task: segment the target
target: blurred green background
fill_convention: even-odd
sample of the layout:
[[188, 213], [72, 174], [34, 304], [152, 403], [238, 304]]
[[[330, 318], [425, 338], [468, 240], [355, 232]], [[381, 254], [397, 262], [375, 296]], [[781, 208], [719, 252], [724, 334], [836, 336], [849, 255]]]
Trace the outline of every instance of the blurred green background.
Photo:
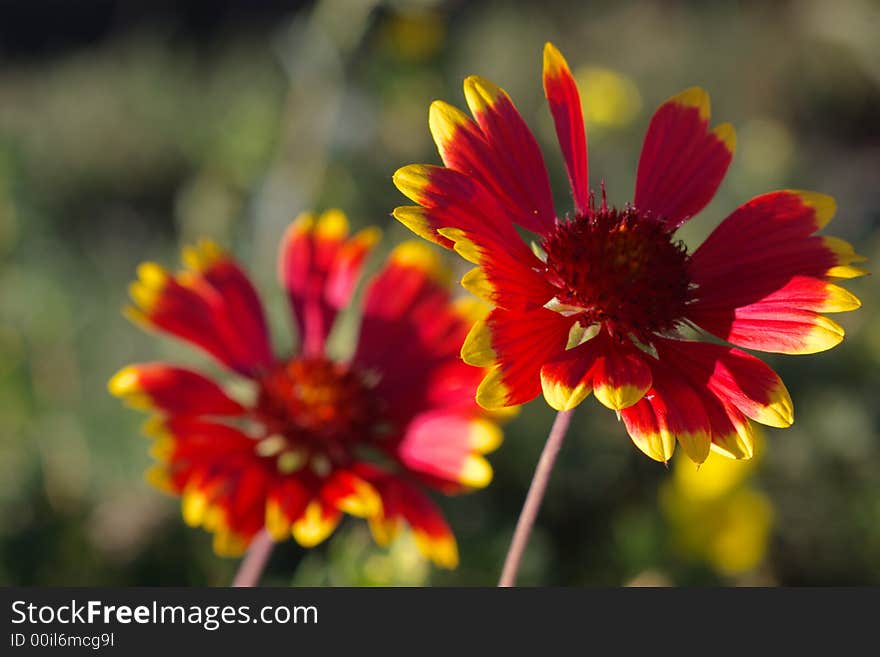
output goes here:
[[[287, 310], [274, 278], [276, 244], [290, 219], [303, 209], [339, 206], [357, 226], [378, 222], [386, 228], [383, 250], [411, 235], [388, 215], [403, 199], [390, 183], [393, 170], [409, 162], [439, 162], [427, 128], [427, 105], [438, 97], [464, 107], [460, 81], [471, 72], [487, 76], [508, 89], [543, 146], [560, 209], [570, 207], [563, 166], [540, 84], [543, 41], [553, 40], [568, 58], [585, 95], [593, 184], [605, 177], [611, 203], [629, 200], [641, 141], [653, 107], [686, 86], [703, 85], [712, 95], [715, 122], [730, 121], [738, 128], [738, 153], [717, 198], [681, 235], [693, 247], [733, 208], [757, 194], [781, 187], [816, 189], [836, 196], [840, 210], [828, 232], [850, 240], [876, 263], [880, 250], [880, 4], [866, 0], [785, 2], [384, 2], [326, 0], [315, 3], [249, 2], [6, 2], [0, 3], [0, 583], [31, 585], [224, 585], [238, 563], [212, 555], [209, 535], [183, 526], [177, 502], [144, 483], [148, 442], [139, 436], [141, 417], [107, 394], [106, 379], [128, 362], [167, 359], [205, 366], [205, 358], [171, 341], [144, 335], [119, 315], [137, 263], [150, 258], [175, 267], [180, 246], [204, 234], [232, 248], [254, 277], [270, 313], [278, 349], [290, 346]], [[867, 277], [848, 284], [865, 308], [839, 317], [849, 336], [839, 348], [819, 355], [767, 359], [784, 377], [795, 401], [797, 423], [789, 430], [767, 429], [761, 456], [754, 464], [709, 461], [699, 473], [678, 454], [668, 470], [637, 452], [612, 414], [590, 399], [578, 409], [524, 562], [520, 583], [563, 585], [676, 584], [880, 584], [880, 317], [876, 279]], [[407, 537], [386, 551], [372, 545], [363, 522], [348, 520], [327, 544], [307, 553], [289, 541], [276, 549], [264, 581], [276, 584], [396, 584], [493, 585], [552, 414], [537, 400], [508, 425], [506, 444], [492, 457], [497, 478], [487, 491], [441, 501], [460, 542], [461, 566], [449, 573], [421, 563]]]

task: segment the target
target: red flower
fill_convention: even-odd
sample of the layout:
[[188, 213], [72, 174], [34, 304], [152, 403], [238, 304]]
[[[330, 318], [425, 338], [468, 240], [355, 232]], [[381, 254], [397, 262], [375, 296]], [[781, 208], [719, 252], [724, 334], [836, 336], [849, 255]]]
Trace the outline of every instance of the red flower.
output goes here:
[[[475, 324], [461, 352], [466, 362], [491, 369], [477, 391], [477, 401], [487, 409], [528, 402], [542, 390], [549, 405], [561, 411], [575, 407], [592, 391], [600, 402], [619, 413], [637, 446], [655, 460], [669, 460], [677, 439], [694, 462], [703, 462], [711, 446], [733, 458], [749, 458], [754, 447], [748, 418], [772, 426], [789, 426], [793, 422], [791, 398], [780, 378], [760, 360], [736, 348], [685, 338], [684, 329], [700, 329], [739, 346], [762, 351], [801, 354], [829, 349], [843, 340], [843, 328], [820, 313], [854, 310], [861, 304], [852, 294], [827, 279], [860, 277], [865, 271], [851, 265], [861, 260], [846, 241], [814, 234], [830, 220], [836, 207], [832, 198], [818, 193], [787, 190], [761, 195], [735, 210], [692, 255], [674, 237], [675, 230], [710, 202], [731, 161], [735, 142], [734, 129], [727, 123], [708, 131], [709, 99], [704, 90], [694, 87], [666, 101], [652, 117], [642, 150], [633, 202], [619, 209], [596, 204], [589, 189], [587, 151], [579, 95], [565, 60], [551, 43], [544, 50], [544, 87], [564, 156], [576, 211], [562, 220], [555, 214], [547, 172], [534, 138], [505, 91], [475, 75], [464, 80], [465, 97], [475, 120], [440, 100], [430, 106], [429, 125], [445, 166], [411, 165], [397, 170], [393, 181], [417, 206], [398, 207], [393, 215], [419, 235], [452, 249], [477, 266], [463, 277], [461, 285], [496, 306], [486, 319]], [[521, 239], [516, 226], [538, 234], [540, 242], [531, 250]]]
[[178, 337], [203, 349], [250, 384], [252, 399], [247, 402], [231, 398], [218, 384], [199, 373], [161, 363], [131, 365], [112, 377], [109, 390], [137, 407], [159, 413], [146, 427], [155, 440], [152, 452], [158, 463], [148, 474], [150, 482], [181, 497], [185, 522], [214, 532], [217, 553], [240, 554], [264, 526], [277, 541], [292, 535], [303, 547], [318, 545], [335, 529], [343, 512], [367, 519], [377, 541], [385, 545], [406, 522], [411, 528], [422, 551], [440, 566], [454, 567], [458, 560], [455, 540], [439, 509], [424, 492], [425, 487], [451, 493], [488, 485], [493, 471], [481, 455], [499, 446], [501, 431], [472, 400], [482, 372], [460, 362], [459, 351], [476, 311], [473, 301], [452, 302], [440, 261], [427, 246], [409, 241], [397, 247], [365, 288], [360, 329], [353, 355], [345, 359], [330, 359], [324, 347], [337, 313], [350, 303], [362, 262], [377, 240], [379, 231], [370, 228], [348, 239], [348, 221], [340, 211], [329, 211], [318, 219], [306, 214], [293, 223], [281, 243], [278, 273], [289, 297], [302, 347], [289, 358], [274, 357], [262, 306], [250, 282], [233, 258], [208, 241], [183, 251], [184, 271], [173, 275], [154, 263], [142, 263], [130, 291], [136, 306], [126, 313], [141, 325]]

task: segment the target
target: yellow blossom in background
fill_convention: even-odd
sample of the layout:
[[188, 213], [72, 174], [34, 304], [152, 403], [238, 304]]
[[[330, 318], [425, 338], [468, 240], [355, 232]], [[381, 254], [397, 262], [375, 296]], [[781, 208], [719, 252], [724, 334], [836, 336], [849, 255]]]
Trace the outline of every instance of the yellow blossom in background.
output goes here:
[[382, 36], [384, 45], [395, 53], [400, 58], [418, 62], [428, 59], [436, 53], [442, 45], [446, 35], [446, 25], [444, 16], [439, 12], [428, 9], [411, 11], [403, 11], [393, 14], [385, 25]]
[[642, 107], [642, 98], [634, 81], [627, 76], [609, 69], [590, 66], [584, 66], [575, 70], [574, 77], [580, 92], [585, 122], [592, 127], [620, 128], [627, 125], [635, 119]]
[[698, 468], [688, 459], [676, 459], [672, 477], [665, 482], [660, 491], [661, 509], [670, 529], [674, 546], [683, 556], [705, 562], [721, 575], [736, 576], [749, 572], [759, 566], [765, 557], [774, 516], [772, 504], [768, 497], [750, 485], [750, 477], [760, 459], [760, 450], [752, 460], [736, 461], [714, 453]]

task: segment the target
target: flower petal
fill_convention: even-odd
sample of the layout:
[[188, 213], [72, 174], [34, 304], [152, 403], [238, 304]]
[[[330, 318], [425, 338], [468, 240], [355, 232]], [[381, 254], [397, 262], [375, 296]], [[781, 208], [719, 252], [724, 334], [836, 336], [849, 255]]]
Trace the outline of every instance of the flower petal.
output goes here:
[[830, 220], [834, 212], [834, 199], [817, 193], [786, 190], [762, 195], [737, 209], [717, 228], [693, 255], [689, 265], [695, 289], [686, 314], [689, 319], [709, 332], [738, 345], [766, 351], [797, 354], [816, 352], [833, 347], [843, 339], [843, 328], [817, 313], [849, 311], [860, 306], [859, 300], [845, 289], [825, 281], [824, 277], [854, 277], [865, 273], [849, 265], [864, 260], [842, 239], [810, 235]]
[[592, 340], [567, 351], [543, 365], [540, 372], [542, 388], [545, 399], [550, 406], [558, 411], [565, 411], [577, 407], [592, 391], [592, 378], [589, 374], [597, 356], [595, 344]]
[[462, 257], [482, 267], [479, 295], [506, 307], [542, 306], [554, 294], [548, 283], [537, 272], [543, 265], [522, 240], [496, 197], [491, 194], [475, 179], [450, 169], [423, 165], [410, 165], [397, 170], [393, 180], [400, 190], [423, 207], [404, 207], [395, 209], [394, 216], [417, 233], [448, 248], [454, 248]]
[[445, 482], [455, 482], [456, 487], [483, 488], [491, 482], [492, 468], [481, 454], [494, 449], [501, 443], [502, 434], [498, 426], [487, 420], [463, 416], [442, 411], [433, 411], [418, 415], [406, 428], [404, 437], [396, 449], [396, 455], [407, 468]]
[[130, 285], [130, 294], [136, 306], [126, 308], [126, 315], [134, 321], [150, 328], [168, 333], [202, 348], [230, 369], [245, 376], [254, 376], [271, 364], [273, 359], [263, 310], [255, 291], [245, 275], [231, 257], [211, 242], [205, 241], [184, 251], [184, 261], [189, 269], [175, 276], [155, 263], [143, 263], [138, 268], [138, 280]]
[[652, 378], [650, 367], [646, 364], [645, 356], [628, 342], [622, 343], [615, 340], [602, 331], [591, 341], [598, 341], [595, 347], [597, 356], [589, 374], [592, 380], [593, 391], [597, 400], [610, 409], [617, 411], [632, 405], [639, 401], [651, 386]]
[[669, 362], [686, 374], [696, 388], [709, 390], [722, 401], [735, 407], [749, 418], [766, 425], [778, 427], [789, 427], [794, 421], [792, 400], [782, 380], [771, 368], [757, 358], [738, 349], [702, 342], [673, 340], [658, 338], [655, 343], [661, 362]]
[[634, 204], [641, 212], [649, 212], [675, 229], [702, 209], [713, 197], [727, 170], [735, 149], [735, 136], [733, 128], [728, 124], [723, 124], [708, 133], [708, 123], [710, 112], [709, 98], [704, 90], [694, 87], [674, 96], [659, 107], [652, 118], [644, 142], [638, 168]]
[[495, 197], [510, 219], [532, 230], [536, 229], [536, 217], [524, 203], [522, 173], [511, 167], [509, 155], [487, 139], [479, 126], [462, 112], [449, 104], [438, 100], [431, 104], [429, 112], [429, 127], [444, 164], [449, 168], [472, 177]]
[[274, 540], [279, 541], [291, 538], [291, 528], [294, 521], [302, 515], [312, 496], [311, 491], [302, 483], [298, 479], [290, 477], [284, 477], [277, 480], [267, 496], [265, 524], [267, 530]]
[[589, 187], [587, 146], [582, 109], [578, 90], [567, 63], [562, 55], [554, 45], [548, 42], [544, 47], [543, 64], [543, 85], [553, 118], [558, 138], [564, 157], [577, 212], [582, 215], [589, 210]]
[[520, 210], [516, 216], [516, 221], [526, 229], [543, 234], [552, 228], [555, 217], [549, 180], [542, 154], [532, 133], [516, 109], [506, 92], [491, 82], [478, 76], [469, 76], [464, 82], [464, 93], [471, 112], [482, 131], [488, 145], [493, 149], [499, 169], [496, 173], [499, 179], [504, 181], [507, 195]]
[[320, 490], [321, 499], [327, 504], [345, 513], [362, 518], [368, 518], [382, 513], [382, 504], [380, 496], [371, 484], [351, 471], [343, 469], [336, 469], [327, 478]]
[[183, 261], [189, 271], [180, 279], [192, 281], [193, 287], [199, 286], [202, 279], [216, 291], [222, 299], [223, 313], [227, 322], [234, 328], [236, 345], [255, 367], [265, 367], [273, 362], [268, 328], [261, 302], [251, 282], [234, 260], [214, 243], [208, 240], [203, 240], [196, 245], [184, 248], [182, 255]]
[[728, 458], [740, 460], [748, 460], [754, 456], [755, 446], [754, 430], [750, 422], [738, 409], [728, 402], [720, 399], [709, 391], [697, 391], [703, 399], [703, 406], [706, 411], [710, 422], [712, 433], [712, 450]]
[[314, 499], [309, 502], [300, 516], [292, 523], [291, 532], [293, 537], [299, 545], [305, 548], [311, 548], [326, 540], [335, 529], [341, 519], [341, 512], [331, 505], [318, 499]]
[[646, 396], [655, 413], [661, 432], [665, 431], [675, 437], [689, 458], [699, 465], [708, 457], [712, 440], [712, 426], [702, 398], [680, 374], [672, 366], [654, 365], [653, 388]]
[[458, 355], [472, 320], [452, 302], [447, 284], [451, 275], [439, 255], [428, 245], [415, 241], [402, 243], [392, 251], [385, 266], [369, 281], [364, 291], [362, 321], [353, 361], [363, 370], [377, 372], [376, 395], [393, 401], [388, 411], [399, 426], [404, 426], [418, 413], [429, 408], [443, 407], [460, 411], [477, 411], [472, 397], [482, 376], [482, 372], [461, 362]]
[[175, 416], [162, 420], [154, 419], [144, 429], [155, 438], [151, 452], [160, 464], [152, 470], [151, 480], [157, 481], [163, 490], [180, 495], [184, 521], [191, 526], [199, 526], [215, 534], [214, 546], [217, 553], [226, 556], [234, 556], [244, 551], [253, 536], [264, 527], [267, 496], [272, 485], [273, 474], [255, 453], [253, 439], [232, 426], [189, 416]]
[[416, 487], [400, 477], [366, 464], [357, 464], [356, 471], [373, 485], [382, 498], [382, 514], [370, 518], [370, 527], [377, 544], [386, 545], [398, 534], [403, 521], [410, 525], [418, 548], [422, 554], [440, 567], [455, 568], [458, 562], [457, 544], [451, 530], [434, 502]]
[[620, 411], [621, 416], [628, 433], [636, 446], [644, 453], [652, 459], [665, 463], [671, 458], [675, 448], [675, 436], [670, 433], [665, 425], [659, 421], [657, 413], [647, 397], [644, 397], [635, 404]]
[[414, 487], [401, 481], [399, 484], [405, 492], [400, 496], [402, 515], [412, 529], [416, 544], [421, 553], [442, 568], [453, 569], [457, 567], [459, 559], [457, 544], [453, 534], [436, 504]]
[[368, 228], [349, 238], [349, 225], [346, 216], [340, 210], [330, 209], [318, 217], [311, 213], [303, 213], [288, 228], [281, 242], [278, 259], [279, 280], [287, 292], [305, 354], [318, 355], [324, 352], [324, 344], [339, 311], [349, 303], [364, 260], [379, 239], [381, 233], [375, 228]]
[[[491, 409], [520, 404], [533, 399], [541, 390], [541, 369], [548, 362], [553, 360], [565, 350], [570, 328], [575, 320], [543, 308], [528, 312], [518, 313], [496, 308], [487, 317], [485, 322], [475, 326], [463, 349], [462, 357], [484, 363], [488, 363], [489, 352], [495, 354], [495, 364], [485, 377], [477, 392], [477, 402], [484, 408]], [[483, 350], [480, 356], [473, 356], [478, 348]]]
[[124, 399], [130, 406], [143, 410], [156, 410], [170, 414], [237, 416], [245, 412], [244, 408], [225, 394], [219, 385], [197, 372], [160, 363], [147, 363], [127, 366], [110, 379], [108, 387], [111, 394]]

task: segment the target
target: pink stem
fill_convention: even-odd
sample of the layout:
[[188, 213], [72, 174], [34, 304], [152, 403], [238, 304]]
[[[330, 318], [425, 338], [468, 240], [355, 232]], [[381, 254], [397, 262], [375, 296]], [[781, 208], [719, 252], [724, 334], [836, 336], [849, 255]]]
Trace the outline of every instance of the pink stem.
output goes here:
[[246, 554], [243, 559], [232, 583], [232, 587], [252, 587], [257, 585], [273, 548], [275, 544], [265, 528], [254, 537]]
[[530, 536], [539, 509], [558, 453], [571, 421], [573, 410], [558, 412], [553, 424], [539, 460], [520, 515], [517, 524], [511, 544], [507, 554], [498, 587], [512, 587], [515, 583], [521, 560]]

